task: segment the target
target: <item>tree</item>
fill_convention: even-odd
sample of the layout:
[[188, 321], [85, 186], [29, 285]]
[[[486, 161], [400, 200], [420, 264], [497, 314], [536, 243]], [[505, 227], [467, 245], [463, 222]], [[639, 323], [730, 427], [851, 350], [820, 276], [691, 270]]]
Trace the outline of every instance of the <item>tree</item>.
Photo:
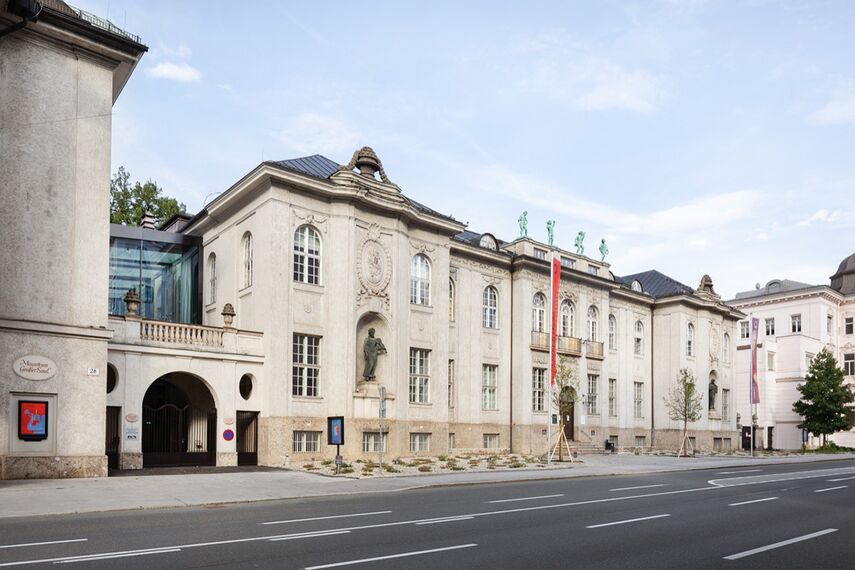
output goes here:
[[827, 349], [823, 349], [813, 359], [804, 383], [797, 387], [802, 396], [793, 406], [793, 411], [802, 416], [805, 420], [797, 426], [814, 434], [822, 436], [823, 445], [827, 444], [827, 436], [836, 432], [850, 429], [852, 424], [847, 414], [851, 409], [849, 405], [855, 401], [855, 394], [843, 383], [844, 373], [833, 356]]
[[673, 421], [683, 421], [683, 436], [681, 440], [681, 445], [678, 451], [678, 456], [682, 455], [684, 448], [688, 456], [688, 423], [698, 421], [701, 417], [702, 405], [701, 394], [697, 392], [695, 380], [692, 372], [686, 368], [679, 370], [679, 376], [677, 382], [671, 389], [668, 396], [663, 399], [669, 411], [669, 416]]
[[157, 226], [177, 213], [185, 211], [186, 207], [183, 203], [179, 204], [176, 199], [163, 195], [163, 189], [150, 179], [143, 184], [138, 181], [131, 185], [130, 180], [130, 174], [121, 165], [111, 181], [110, 223], [123, 223], [134, 226], [139, 226], [146, 211], [153, 212]]

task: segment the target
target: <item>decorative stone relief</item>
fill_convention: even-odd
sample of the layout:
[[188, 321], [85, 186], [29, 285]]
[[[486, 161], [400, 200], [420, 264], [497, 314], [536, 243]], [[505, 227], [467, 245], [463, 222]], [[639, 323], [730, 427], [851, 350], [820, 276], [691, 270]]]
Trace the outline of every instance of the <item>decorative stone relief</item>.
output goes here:
[[359, 246], [357, 257], [357, 272], [360, 288], [357, 294], [357, 305], [363, 304], [367, 297], [380, 297], [388, 309], [390, 300], [387, 288], [391, 278], [392, 268], [392, 260], [380, 241], [381, 237], [380, 225], [372, 224], [368, 229]]
[[422, 241], [418, 240], [412, 240], [411, 238], [410, 243], [411, 247], [417, 252], [424, 254], [435, 252], [436, 248], [434, 246]]
[[535, 353], [532, 358], [533, 363], [545, 366], [548, 364], [548, 357], [540, 353]]
[[716, 322], [710, 321], [709, 333], [710, 337], [709, 351], [710, 361], [713, 362], [718, 362], [721, 352], [721, 332]]
[[481, 274], [484, 282], [488, 285], [493, 285], [498, 289], [500, 286], [502, 281], [500, 278], [490, 275]]
[[596, 360], [592, 360], [588, 359], [587, 364], [588, 370], [599, 371], [603, 370], [602, 369], [602, 364], [600, 361]]
[[313, 212], [305, 212], [295, 209], [293, 211], [295, 218], [306, 224], [308, 224], [320, 229], [323, 233], [327, 234], [327, 227], [326, 222], [329, 217]]
[[501, 279], [509, 277], [509, 274], [501, 269], [491, 265], [467, 259], [455, 257], [454, 261], [460, 265], [466, 266], [471, 269], [475, 269], [494, 276]]

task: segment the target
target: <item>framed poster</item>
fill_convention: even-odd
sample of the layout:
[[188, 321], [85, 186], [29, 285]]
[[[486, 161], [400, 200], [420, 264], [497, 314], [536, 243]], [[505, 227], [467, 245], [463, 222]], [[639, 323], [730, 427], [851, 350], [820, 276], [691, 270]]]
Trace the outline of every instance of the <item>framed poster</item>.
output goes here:
[[48, 401], [19, 400], [18, 405], [18, 439], [26, 441], [39, 441], [47, 439], [48, 435]]
[[336, 416], [334, 417], [328, 417], [328, 445], [344, 445], [344, 416]]

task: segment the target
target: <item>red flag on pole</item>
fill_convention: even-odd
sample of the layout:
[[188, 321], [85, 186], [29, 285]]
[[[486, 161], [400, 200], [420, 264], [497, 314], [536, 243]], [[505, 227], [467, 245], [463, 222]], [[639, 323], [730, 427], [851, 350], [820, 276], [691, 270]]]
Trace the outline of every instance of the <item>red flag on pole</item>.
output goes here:
[[750, 322], [751, 332], [751, 393], [750, 398], [751, 404], [757, 404], [760, 402], [759, 387], [757, 380], [757, 374], [758, 370], [757, 361], [757, 343], [759, 331], [759, 319], [752, 317]]
[[550, 347], [551, 379], [551, 384], [555, 385], [556, 369], [557, 342], [558, 322], [558, 303], [559, 291], [561, 268], [559, 259], [553, 255], [551, 266], [551, 330]]

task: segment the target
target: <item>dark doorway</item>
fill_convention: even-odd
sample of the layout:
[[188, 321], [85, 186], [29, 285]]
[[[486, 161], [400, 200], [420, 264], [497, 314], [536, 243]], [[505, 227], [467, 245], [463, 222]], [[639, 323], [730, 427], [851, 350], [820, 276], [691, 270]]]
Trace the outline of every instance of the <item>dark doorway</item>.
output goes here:
[[106, 410], [105, 451], [108, 461], [108, 469], [118, 469], [118, 462], [120, 438], [119, 432], [120, 426], [121, 407], [113, 406], [107, 406]]
[[237, 429], [236, 438], [236, 445], [238, 456], [238, 466], [258, 465], [257, 449], [258, 421], [258, 412], [246, 411], [236, 411], [236, 418]]
[[766, 428], [767, 432], [767, 449], [769, 450], [773, 450], [773, 430], [774, 428], [770, 426]]
[[751, 446], [751, 426], [742, 426], [742, 450], [750, 450]]
[[559, 402], [561, 418], [563, 423], [563, 428], [565, 436], [569, 441], [574, 441], [575, 409], [575, 391], [570, 387], [565, 386], [561, 391]]
[[144, 467], [167, 466], [212, 466], [216, 464], [216, 434], [217, 416], [212, 397], [206, 386], [198, 379], [190, 375], [177, 373], [163, 376], [154, 382], [147, 391], [143, 403], [143, 418], [142, 441]]

